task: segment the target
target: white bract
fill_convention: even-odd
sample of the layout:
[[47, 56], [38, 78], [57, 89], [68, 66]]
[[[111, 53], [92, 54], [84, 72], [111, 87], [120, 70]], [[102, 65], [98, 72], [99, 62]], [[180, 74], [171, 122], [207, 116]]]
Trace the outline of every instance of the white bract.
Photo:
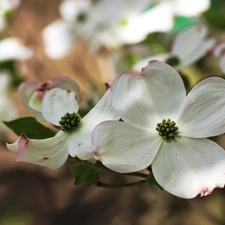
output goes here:
[[[151, 0], [144, 0], [140, 1], [132, 0], [113, 0], [115, 1], [107, 0], [101, 0], [95, 3], [87, 0], [64, 0], [60, 6], [60, 12], [62, 19], [54, 22], [50, 24], [44, 29], [42, 34], [46, 53], [50, 58], [57, 59], [65, 56], [73, 46], [77, 39], [87, 40], [89, 42], [92, 49], [96, 50], [102, 45], [112, 48], [116, 47], [122, 44], [136, 43], [144, 39], [149, 32], [158, 31], [165, 31], [171, 28], [173, 21], [171, 15], [167, 16], [167, 9], [162, 5], [154, 7], [154, 9], [143, 12], [147, 7], [158, 1]], [[160, 22], [154, 19], [160, 15]]]
[[206, 138], [225, 133], [225, 82], [222, 78], [214, 77], [203, 80], [192, 89], [187, 96], [182, 79], [178, 73], [170, 66], [160, 61], [152, 61], [138, 74], [121, 73], [115, 79], [112, 86], [112, 103], [113, 107], [124, 122], [116, 121], [107, 121], [100, 124], [94, 129], [92, 137], [92, 143], [95, 148], [94, 152], [96, 159], [100, 160], [105, 166], [115, 171], [122, 173], [127, 173], [141, 170], [151, 166], [156, 181], [167, 191], [177, 196], [184, 198], [192, 198], [199, 194], [202, 196], [209, 194], [216, 187], [224, 187], [225, 181], [225, 152], [218, 144]]
[[201, 13], [207, 10], [210, 6], [210, 0], [200, 0], [196, 1], [178, 0], [158, 0], [159, 4], [164, 5], [167, 7], [167, 12], [168, 10], [170, 14], [175, 15], [180, 15], [192, 17], [198, 16]]
[[176, 36], [172, 46], [171, 52], [166, 53], [158, 55], [148, 57], [139, 61], [133, 67], [134, 72], [139, 72], [148, 62], [149, 61], [154, 59], [166, 62], [171, 65], [178, 70], [187, 67], [191, 65], [208, 53], [212, 48], [216, 41], [212, 38], [207, 38], [207, 30], [205, 26], [195, 26], [193, 27], [188, 29], [181, 32]]
[[2, 31], [6, 28], [7, 22], [7, 18], [8, 14], [10, 14], [20, 3], [20, 1], [18, 0], [1, 0], [0, 3], [0, 32]]
[[215, 47], [215, 48], [213, 52], [213, 55], [218, 58], [219, 58], [219, 65], [223, 73], [225, 73], [225, 43], [221, 43], [219, 44]]
[[12, 38], [6, 38], [0, 41], [0, 61], [17, 60], [21, 60], [21, 61], [30, 59], [32, 57], [33, 53], [34, 52], [30, 49], [24, 46], [20, 43], [19, 39], [10, 37]]
[[62, 130], [59, 131], [54, 137], [40, 140], [29, 139], [22, 133], [17, 141], [11, 144], [7, 144], [8, 149], [17, 153], [16, 161], [21, 161], [28, 162], [48, 167], [54, 169], [58, 168], [64, 164], [69, 154], [73, 157], [77, 156], [81, 159], [86, 160], [93, 157], [93, 147], [91, 143], [91, 134], [95, 126], [101, 122], [107, 120], [119, 119], [112, 108], [111, 103], [111, 91], [109, 88], [102, 98], [90, 112], [81, 119], [77, 113], [79, 109], [77, 99], [77, 94], [73, 91], [64, 90], [59, 88], [55, 88], [48, 91], [45, 95], [41, 104], [42, 110], [42, 116], [48, 121], [57, 126], [61, 126]]
[[41, 107], [43, 99], [46, 93], [50, 90], [57, 87], [66, 90], [74, 91], [76, 94], [76, 99], [79, 103], [80, 99], [80, 91], [79, 87], [76, 82], [70, 78], [66, 77], [58, 77], [53, 79], [46, 82], [42, 82], [26, 81], [21, 84], [20, 85], [18, 91], [19, 98], [22, 104], [27, 111], [38, 120], [41, 121], [45, 121], [45, 118], [43, 118], [41, 110]]

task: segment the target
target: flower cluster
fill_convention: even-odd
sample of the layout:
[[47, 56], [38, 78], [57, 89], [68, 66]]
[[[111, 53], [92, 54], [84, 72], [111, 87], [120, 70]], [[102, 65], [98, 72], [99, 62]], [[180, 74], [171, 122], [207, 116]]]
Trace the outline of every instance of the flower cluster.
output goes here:
[[25, 82], [20, 86], [19, 95], [23, 104], [31, 114], [41, 121], [46, 120], [59, 129], [55, 136], [44, 139], [30, 139], [25, 134], [21, 134], [18, 140], [13, 143], [7, 145], [8, 149], [17, 153], [16, 160], [28, 162], [54, 169], [58, 168], [64, 164], [68, 156], [77, 157], [82, 160], [96, 159], [110, 169], [119, 173], [129, 173], [146, 169], [151, 167], [152, 172], [158, 184], [164, 189], [174, 195], [184, 198], [192, 198], [198, 195], [204, 196], [212, 192], [215, 187], [224, 187], [225, 181], [225, 152], [223, 148], [208, 138], [225, 133], [225, 81], [221, 78], [216, 77], [208, 78], [200, 82], [187, 94], [181, 77], [170, 65], [155, 60], [150, 62], [138, 74], [120, 73], [115, 79], [111, 87], [107, 86], [105, 94], [92, 110], [81, 119], [79, 112], [79, 104], [80, 94], [78, 86], [73, 80], [64, 77], [55, 79], [49, 82], [43, 83]]
[[[42, 34], [46, 55], [53, 59], [61, 58], [67, 55], [78, 40], [87, 40], [89, 43], [92, 50], [98, 50], [101, 46], [105, 46], [110, 49], [116, 49], [125, 44], [131, 44], [138, 43], [144, 40], [149, 33], [158, 32], [165, 32], [170, 30], [174, 23], [174, 15], [194, 16], [193, 17], [206, 10], [210, 5], [210, 0], [200, 0], [196, 2], [194, 8], [188, 1], [178, 0], [166, 0], [162, 1], [158, 0], [144, 0], [140, 1], [132, 0], [113, 0], [115, 1], [107, 0], [92, 1], [90, 0], [63, 0], [59, 7], [59, 10], [61, 17], [48, 25], [43, 29]], [[160, 14], [160, 20], [158, 19]]]

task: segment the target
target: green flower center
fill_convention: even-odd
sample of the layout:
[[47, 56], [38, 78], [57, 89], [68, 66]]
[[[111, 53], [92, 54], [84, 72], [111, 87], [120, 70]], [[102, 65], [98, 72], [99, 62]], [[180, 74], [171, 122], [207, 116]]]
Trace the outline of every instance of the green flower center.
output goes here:
[[170, 140], [175, 139], [178, 134], [178, 127], [177, 127], [175, 122], [170, 120], [171, 119], [163, 119], [161, 123], [158, 123], [156, 129], [161, 137], [166, 140]]
[[165, 62], [171, 66], [173, 67], [178, 65], [181, 63], [180, 59], [176, 56], [169, 56], [171, 57], [167, 58]]
[[67, 114], [63, 116], [59, 122], [60, 126], [61, 124], [61, 129], [66, 132], [70, 132], [76, 128], [80, 125], [81, 117], [80, 118], [79, 114], [74, 113], [70, 114], [71, 113], [65, 113]]
[[82, 23], [86, 21], [88, 17], [87, 13], [83, 12], [82, 12], [80, 13], [79, 13], [76, 19], [78, 20], [76, 21]]

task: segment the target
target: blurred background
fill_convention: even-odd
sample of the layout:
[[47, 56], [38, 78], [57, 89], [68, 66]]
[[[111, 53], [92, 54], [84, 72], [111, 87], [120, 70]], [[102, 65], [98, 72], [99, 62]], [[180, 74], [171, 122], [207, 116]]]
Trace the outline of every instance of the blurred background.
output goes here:
[[[138, 72], [140, 65], [144, 59], [154, 58], [161, 59], [167, 62], [174, 57], [182, 61], [184, 65], [169, 61], [181, 74], [188, 91], [200, 80], [210, 76], [225, 76], [225, 2], [221, 0], [200, 0], [196, 1], [188, 0], [142, 0], [138, 1], [130, 0], [47, 0], [0, 0], [0, 120], [10, 120], [29, 115], [19, 101], [17, 94], [18, 87], [21, 82], [27, 80], [43, 82], [59, 76], [69, 76], [80, 85], [82, 96], [81, 108], [86, 112], [95, 104], [105, 91], [105, 82], [111, 84], [115, 76], [121, 71]], [[89, 185], [73, 186], [74, 178], [69, 169], [69, 165], [75, 162], [71, 157], [58, 171], [26, 163], [15, 163], [15, 154], [5, 149], [5, 143], [15, 141], [17, 136], [0, 123], [0, 225], [68, 225], [72, 224], [87, 225], [91, 224], [110, 225], [156, 225], [160, 224], [177, 225], [220, 225], [225, 224], [225, 189], [215, 189], [212, 194], [206, 197], [189, 200], [180, 199], [164, 191], [160, 191], [157, 187], [148, 185], [110, 189], [106, 189]], [[123, 176], [119, 177], [112, 173], [107, 175], [102, 172], [100, 177], [104, 180], [112, 183], [121, 182], [131, 182], [137, 180]], [[225, 148], [224, 134], [213, 139]], [[192, 27], [197, 29], [187, 35], [178, 36]], [[202, 44], [206, 46], [199, 54]]]

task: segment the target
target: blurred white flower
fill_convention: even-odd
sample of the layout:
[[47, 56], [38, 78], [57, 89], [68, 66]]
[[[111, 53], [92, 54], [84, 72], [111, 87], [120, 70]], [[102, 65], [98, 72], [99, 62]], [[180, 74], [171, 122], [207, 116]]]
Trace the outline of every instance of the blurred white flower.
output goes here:
[[69, 23], [68, 23], [63, 20], [57, 20], [45, 27], [42, 32], [42, 35], [44, 43], [45, 51], [48, 57], [55, 59], [60, 58], [64, 56], [70, 51], [73, 46], [76, 39], [75, 31], [73, 26]]
[[[132, 0], [113, 0], [100, 0], [95, 3], [90, 0], [64, 0], [61, 4], [59, 9], [63, 22], [59, 25], [62, 27], [57, 30], [55, 22], [48, 25], [48, 32], [44, 29], [43, 34], [44, 44], [47, 56], [57, 59], [66, 56], [76, 40], [81, 38], [82, 39], [88, 40], [93, 50], [97, 49], [102, 45], [111, 48], [115, 48], [123, 44], [130, 44], [142, 41], [149, 33], [157, 31], [167, 31], [172, 28], [174, 21], [174, 15], [196, 16], [209, 7], [210, 1], [208, 0], [199, 0], [193, 5], [188, 0], [167, 0], [163, 1], [157, 0], [144, 0], [140, 1]], [[64, 23], [68, 24], [66, 29]], [[56, 44], [57, 48], [52, 46]], [[58, 45], [60, 42], [62, 46]]]
[[6, 28], [7, 22], [7, 15], [12, 12], [15, 8], [19, 6], [20, 2], [20, 0], [1, 0], [0, 3], [0, 32], [2, 31]]
[[[134, 0], [123, 0], [125, 1], [117, 0], [112, 1], [110, 0], [101, 0], [94, 4], [93, 2], [86, 0], [64, 0], [60, 6], [60, 10], [62, 20], [50, 24], [44, 29], [42, 34], [44, 42], [45, 51], [48, 57], [56, 59], [63, 57], [68, 53], [77, 39], [81, 39], [88, 40], [92, 48], [96, 49], [103, 44], [111, 46], [115, 46], [114, 42], [112, 44], [103, 36], [109, 36], [110, 34], [104, 34], [112, 28], [112, 32], [117, 31], [114, 27], [125, 22], [141, 13], [147, 6], [151, 5], [155, 1], [151, 0], [136, 1]], [[56, 44], [58, 50], [56, 50]], [[120, 38], [118, 35], [117, 39]]]
[[197, 16], [201, 13], [207, 10], [210, 6], [210, 0], [199, 0], [195, 1], [183, 0], [163, 0], [159, 1], [162, 2], [159, 4], [167, 4], [168, 10], [169, 11], [174, 15], [179, 15], [188, 16], [190, 17]]
[[29, 59], [32, 57], [33, 53], [34, 52], [30, 49], [24, 46], [20, 43], [19, 39], [10, 37], [12, 38], [6, 38], [2, 40], [0, 40], [0, 61], [15, 60], [20, 60], [20, 61]]
[[189, 66], [194, 63], [208, 53], [212, 48], [215, 43], [215, 39], [207, 37], [207, 30], [205, 26], [195, 26], [181, 32], [176, 36], [172, 46], [171, 52], [166, 53], [152, 56], [143, 59], [136, 63], [133, 67], [133, 71], [138, 72], [147, 65], [148, 61], [156, 59], [165, 62], [169, 64], [178, 70]]

